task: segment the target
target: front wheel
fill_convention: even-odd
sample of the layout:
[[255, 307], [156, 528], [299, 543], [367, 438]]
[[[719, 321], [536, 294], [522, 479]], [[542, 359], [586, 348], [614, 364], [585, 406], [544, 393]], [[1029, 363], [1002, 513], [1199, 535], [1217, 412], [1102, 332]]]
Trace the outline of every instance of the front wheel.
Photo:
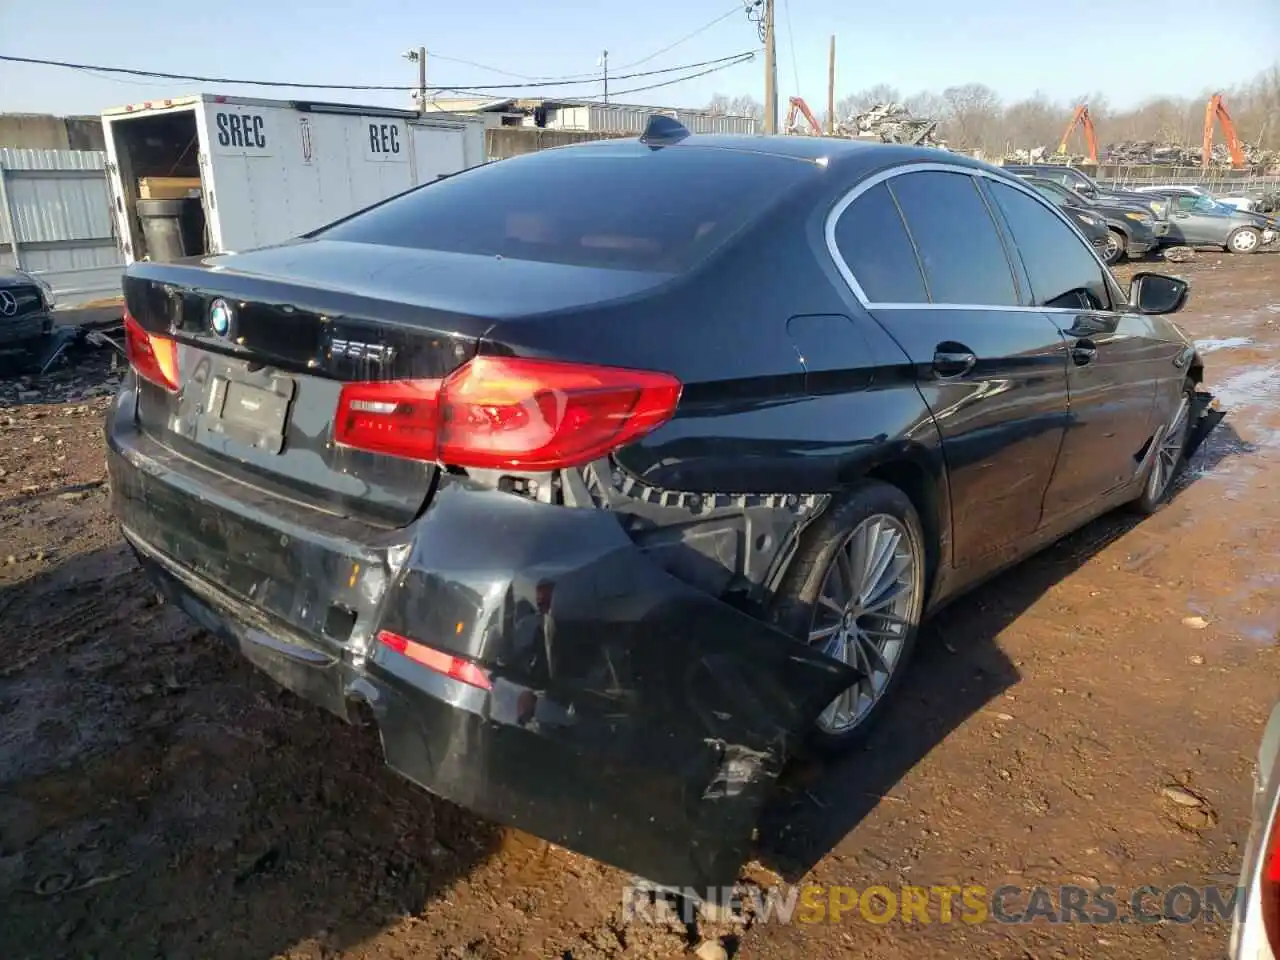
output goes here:
[[1128, 241], [1124, 234], [1118, 230], [1110, 229], [1108, 233], [1108, 239], [1102, 250], [1102, 258], [1107, 265], [1111, 265], [1120, 261], [1126, 253]]
[[771, 618], [779, 627], [858, 671], [856, 683], [833, 700], [819, 716], [808, 738], [812, 749], [829, 754], [847, 750], [864, 738], [902, 677], [915, 642], [924, 606], [927, 563], [920, 520], [910, 500], [900, 489], [881, 482], [863, 482], [806, 533], [806, 540], [794, 559], [775, 600]]
[[1191, 427], [1194, 396], [1194, 386], [1187, 381], [1179, 402], [1164, 429], [1156, 438], [1158, 448], [1149, 455], [1150, 463], [1142, 492], [1132, 504], [1138, 512], [1147, 515], [1153, 513], [1167, 500], [1175, 481], [1186, 461], [1186, 451]]
[[1257, 251], [1261, 244], [1261, 233], [1253, 227], [1240, 227], [1233, 231], [1227, 239], [1227, 250], [1235, 254], [1250, 254]]

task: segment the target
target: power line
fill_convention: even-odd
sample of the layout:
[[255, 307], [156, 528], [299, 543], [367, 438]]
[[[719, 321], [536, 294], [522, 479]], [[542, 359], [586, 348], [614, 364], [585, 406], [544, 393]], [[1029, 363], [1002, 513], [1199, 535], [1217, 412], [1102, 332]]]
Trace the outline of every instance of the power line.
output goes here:
[[567, 81], [599, 82], [601, 74], [597, 73], [584, 73], [565, 75], [527, 75], [513, 72], [474, 61], [440, 54], [429, 51], [431, 57], [436, 60], [461, 64], [501, 75], [529, 81]]
[[[460, 64], [500, 75], [528, 81], [554, 81], [599, 80], [601, 75], [597, 73], [584, 73], [565, 75], [527, 75], [506, 70], [472, 60], [437, 53], [433, 51], [430, 55], [436, 60]], [[620, 65], [617, 69], [629, 69], [651, 61], [690, 40], [730, 17], [743, 12], [743, 3], [737, 3], [725, 12], [669, 44], [640, 59]]]
[[[737, 59], [690, 74], [657, 83], [614, 91], [610, 90], [610, 97], [615, 97], [621, 94], [639, 93], [674, 85], [714, 73], [752, 61], [755, 57], [755, 52], [746, 52], [739, 55]], [[572, 96], [573, 101], [602, 100], [602, 95]], [[488, 92], [482, 89], [472, 88], [447, 88], [454, 92], [461, 92], [465, 89], [484, 96]]]
[[742, 10], [741, 4], [735, 4], [730, 10], [706, 23], [700, 27], [662, 48], [641, 59], [622, 65], [619, 69], [628, 69], [646, 63], [666, 53], [732, 16], [739, 14]]
[[[347, 84], [328, 84], [203, 76], [71, 62], [0, 54], [0, 61], [57, 67], [83, 71], [149, 78], [249, 86], [306, 89], [359, 91], [409, 92], [419, 90], [417, 85]], [[744, 51], [736, 54], [695, 63], [616, 76], [614, 80], [624, 80], [665, 74], [703, 67], [722, 65], [730, 66], [755, 56], [753, 51]], [[598, 75], [579, 81], [554, 81], [488, 85], [481, 87], [470, 85], [433, 85], [426, 88], [435, 91], [473, 91], [523, 89], [599, 82]]]
[[789, 0], [783, 0], [784, 10], [787, 26], [788, 38], [793, 65], [793, 69], [795, 84], [795, 91], [794, 96], [800, 96], [800, 84], [798, 70], [798, 60], [796, 54], [795, 41], [790, 10]]

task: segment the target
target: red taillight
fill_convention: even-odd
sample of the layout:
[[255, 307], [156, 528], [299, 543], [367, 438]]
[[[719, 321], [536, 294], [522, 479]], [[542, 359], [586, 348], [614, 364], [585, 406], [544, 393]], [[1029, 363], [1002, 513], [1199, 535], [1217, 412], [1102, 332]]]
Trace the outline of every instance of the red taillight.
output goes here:
[[481, 689], [489, 690], [493, 686], [488, 673], [481, 667], [467, 660], [429, 647], [390, 631], [383, 630], [378, 633], [378, 643], [435, 672]]
[[483, 356], [474, 358], [442, 381], [415, 380], [350, 383], [341, 389], [334, 439], [347, 446], [416, 459], [431, 460], [462, 467], [549, 470], [582, 465], [655, 429], [674, 414], [681, 392], [680, 381], [663, 373], [528, 359]]
[[[1272, 823], [1263, 862], [1260, 895], [1262, 919], [1268, 942], [1273, 954], [1280, 956], [1280, 811], [1278, 811], [1274, 822]], [[1273, 776], [1280, 776], [1280, 770], [1273, 771]]]
[[406, 380], [397, 381], [348, 383], [342, 387], [335, 425], [335, 441], [359, 449], [422, 460], [436, 460], [438, 452], [440, 380]]
[[172, 392], [178, 389], [177, 343], [171, 339], [147, 332], [126, 309], [124, 317], [126, 352], [131, 365], [139, 376], [154, 384]]

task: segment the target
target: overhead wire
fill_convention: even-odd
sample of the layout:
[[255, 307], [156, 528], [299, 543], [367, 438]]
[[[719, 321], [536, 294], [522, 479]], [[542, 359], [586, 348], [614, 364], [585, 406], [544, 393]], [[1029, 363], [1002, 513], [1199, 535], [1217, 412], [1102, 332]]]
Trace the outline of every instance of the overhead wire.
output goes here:
[[629, 69], [646, 63], [666, 53], [732, 16], [738, 14], [743, 10], [740, 3], [735, 5], [726, 12], [709, 21], [696, 29], [643, 58], [620, 65], [617, 69]]
[[[183, 80], [192, 82], [280, 88], [326, 90], [408, 92], [419, 90], [418, 84], [330, 84], [207, 76], [157, 71], [0, 54], [0, 62], [7, 62], [51, 66], [80, 71], [156, 79]], [[667, 74], [704, 67], [732, 66], [755, 56], [754, 51], [743, 51], [732, 55], [683, 65], [618, 75], [610, 79], [617, 81]], [[428, 85], [426, 89], [436, 91], [472, 91], [507, 90], [567, 86], [598, 82], [600, 78], [594, 76], [580, 81], [556, 81], [501, 84]]]
[[467, 59], [440, 54], [428, 50], [428, 57], [431, 59], [460, 64], [500, 75], [528, 81], [570, 81], [597, 82], [603, 77], [601, 72], [563, 75], [529, 75], [513, 72]]
[[794, 92], [793, 96], [800, 96], [800, 87], [798, 67], [798, 61], [796, 53], [795, 40], [790, 9], [790, 4], [789, 0], [783, 0], [785, 18], [787, 26], [788, 38], [793, 66], [793, 72], [795, 84]]
[[[619, 90], [611, 90], [609, 96], [614, 97], [620, 95], [644, 92], [674, 85], [711, 74], [752, 61], [756, 55], [753, 51], [741, 53], [737, 59], [690, 74], [652, 84]], [[589, 94], [587, 95], [573, 95], [572, 100], [603, 100], [603, 94]], [[479, 95], [486, 95], [487, 91], [482, 88], [446, 88], [451, 92], [463, 92], [463, 90], [470, 90]]]

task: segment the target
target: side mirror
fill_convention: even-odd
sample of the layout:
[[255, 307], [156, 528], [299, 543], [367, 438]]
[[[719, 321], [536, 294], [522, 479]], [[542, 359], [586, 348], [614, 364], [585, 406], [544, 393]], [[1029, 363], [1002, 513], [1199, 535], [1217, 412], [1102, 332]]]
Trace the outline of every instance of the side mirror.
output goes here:
[[1141, 314], [1156, 315], [1173, 313], [1182, 309], [1188, 297], [1190, 288], [1187, 282], [1171, 276], [1148, 272], [1144, 272], [1133, 275], [1129, 291], [1129, 304]]

